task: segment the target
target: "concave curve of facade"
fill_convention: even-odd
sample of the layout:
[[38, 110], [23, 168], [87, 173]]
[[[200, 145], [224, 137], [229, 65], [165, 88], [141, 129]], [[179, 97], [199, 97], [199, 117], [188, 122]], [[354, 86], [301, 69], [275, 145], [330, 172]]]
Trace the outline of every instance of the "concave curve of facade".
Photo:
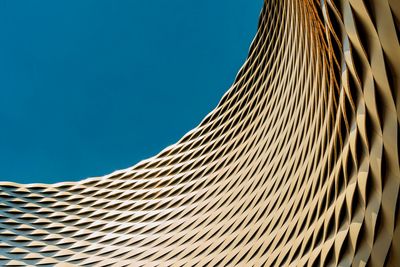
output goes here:
[[400, 266], [400, 172], [399, 168], [400, 78], [400, 0], [265, 0], [259, 21], [259, 27], [248, 56], [235, 81], [218, 105], [199, 126], [159, 154], [132, 167], [106, 176], [74, 182], [23, 185], [9, 182], [0, 183], [0, 265], [5, 266], [31, 265], [36, 266], [304, 266]]

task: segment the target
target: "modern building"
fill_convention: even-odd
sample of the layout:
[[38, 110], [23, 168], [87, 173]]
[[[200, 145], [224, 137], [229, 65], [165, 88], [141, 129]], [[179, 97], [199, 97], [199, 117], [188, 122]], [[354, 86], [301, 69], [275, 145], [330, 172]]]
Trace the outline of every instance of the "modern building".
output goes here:
[[400, 128], [400, 0], [266, 0], [260, 15], [258, 31], [251, 46], [248, 57], [232, 85], [218, 105], [199, 125], [180, 140], [157, 155], [134, 166], [103, 177], [53, 184], [17, 184], [10, 182], [0, 184], [0, 265], [9, 266], [304, 266], [400, 266], [400, 179], [399, 156]]

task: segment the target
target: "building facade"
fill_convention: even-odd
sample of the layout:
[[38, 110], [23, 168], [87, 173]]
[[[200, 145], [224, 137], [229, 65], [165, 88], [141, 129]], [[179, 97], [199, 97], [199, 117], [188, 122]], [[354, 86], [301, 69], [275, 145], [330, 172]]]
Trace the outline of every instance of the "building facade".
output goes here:
[[400, 0], [266, 0], [260, 15], [258, 31], [251, 46], [248, 57], [232, 85], [218, 105], [199, 125], [180, 140], [157, 155], [134, 166], [103, 177], [91, 178], [76, 182], [25, 185], [6, 182], [0, 184], [0, 265], [7, 266], [261, 266], [400, 266], [400, 172], [399, 168], [400, 112]]

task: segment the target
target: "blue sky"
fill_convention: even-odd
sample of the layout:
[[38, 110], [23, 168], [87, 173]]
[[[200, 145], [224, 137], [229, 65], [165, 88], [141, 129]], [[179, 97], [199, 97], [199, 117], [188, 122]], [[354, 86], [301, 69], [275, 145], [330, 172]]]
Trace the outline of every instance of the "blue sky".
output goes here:
[[246, 57], [252, 39], [256, 31], [262, 0], [117, 0], [43, 0], [39, 1], [21, 0], [2, 0], [0, 5], [0, 180], [24, 183], [41, 182], [46, 183], [77, 180], [88, 177], [104, 175], [118, 169], [126, 168], [145, 158], [150, 157], [177, 140], [201, 121], [204, 116], [214, 108], [225, 91], [229, 88]]

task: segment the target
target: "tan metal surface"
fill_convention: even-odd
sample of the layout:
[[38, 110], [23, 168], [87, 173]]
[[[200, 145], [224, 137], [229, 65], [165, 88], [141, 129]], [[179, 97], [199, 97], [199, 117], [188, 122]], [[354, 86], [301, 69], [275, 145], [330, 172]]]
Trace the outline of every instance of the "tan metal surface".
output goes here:
[[400, 118], [400, 52], [399, 41], [400, 1], [396, 0], [267, 0], [262, 10], [258, 30], [245, 63], [232, 86], [218, 105], [199, 126], [156, 156], [127, 169], [102, 177], [50, 185], [38, 184], [22, 185], [8, 182], [0, 183], [0, 265], [71, 266], [254, 266], [400, 266], [399, 128]]

